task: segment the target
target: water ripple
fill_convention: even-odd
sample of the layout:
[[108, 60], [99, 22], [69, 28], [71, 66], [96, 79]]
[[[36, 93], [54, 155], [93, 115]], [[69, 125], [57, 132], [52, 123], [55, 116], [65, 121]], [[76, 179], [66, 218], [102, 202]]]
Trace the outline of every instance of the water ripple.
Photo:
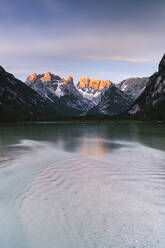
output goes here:
[[[1, 182], [0, 196], [6, 199], [5, 208], [11, 206], [12, 212], [15, 217], [20, 224], [20, 227], [25, 235], [29, 248], [44, 247], [51, 248], [55, 247], [62, 248], [82, 248], [87, 247], [104, 248], [113, 247], [126, 248], [135, 247], [137, 248], [148, 247], [164, 248], [165, 208], [164, 194], [165, 190], [165, 153], [159, 151], [131, 143], [124, 148], [120, 146], [111, 152], [105, 153], [105, 157], [100, 157], [98, 150], [98, 143], [104, 144], [103, 140], [97, 142], [97, 148], [94, 153], [84, 156], [84, 152], [81, 154], [71, 153], [57, 149], [56, 144], [45, 142], [29, 141], [25, 140], [20, 143], [18, 147], [29, 147], [26, 152], [12, 162], [12, 166], [0, 173], [8, 173], [8, 182]], [[5, 184], [8, 197], [3, 193], [4, 187]], [[89, 143], [89, 140], [83, 140], [83, 147], [85, 141]]]

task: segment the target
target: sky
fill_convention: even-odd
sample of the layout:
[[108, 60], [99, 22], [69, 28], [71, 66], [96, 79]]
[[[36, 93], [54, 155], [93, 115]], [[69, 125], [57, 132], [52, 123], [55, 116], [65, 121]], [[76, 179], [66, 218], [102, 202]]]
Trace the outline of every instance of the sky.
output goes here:
[[138, 77], [149, 76], [157, 70], [158, 64], [165, 51], [164, 47], [165, 41], [165, 0], [62, 0], [0, 0], [0, 65], [20, 79], [25, 81], [26, 77], [35, 72], [40, 73], [51, 72], [62, 77], [72, 76], [76, 82], [81, 77], [97, 77], [101, 79], [109, 79], [115, 83], [130, 77]]

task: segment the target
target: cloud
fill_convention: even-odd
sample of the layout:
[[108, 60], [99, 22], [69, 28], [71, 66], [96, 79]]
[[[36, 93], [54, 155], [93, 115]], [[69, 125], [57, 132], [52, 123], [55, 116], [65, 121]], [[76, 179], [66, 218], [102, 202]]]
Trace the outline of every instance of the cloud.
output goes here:
[[[28, 74], [36, 70], [41, 71], [50, 70], [54, 68], [61, 72], [65, 70], [68, 72], [71, 71], [75, 74], [80, 74], [100, 71], [101, 75], [108, 75], [108, 69], [110, 77], [119, 65], [120, 67], [120, 72], [116, 72], [117, 76], [125, 72], [126, 75], [136, 72], [135, 68], [140, 71], [151, 71], [153, 64], [159, 61], [164, 52], [164, 46], [165, 34], [163, 31], [165, 27], [165, 19], [164, 15], [165, 5], [164, 1], [159, 0], [155, 1], [146, 0], [140, 1], [136, 4], [131, 0], [120, 1], [104, 0], [100, 1], [96, 0], [83, 0], [85, 1], [67, 0], [30, 0], [26, 1], [17, 0], [13, 1], [9, 0], [2, 0], [0, 12], [0, 30], [1, 34], [0, 41], [0, 64], [5, 66], [19, 77], [23, 78]], [[149, 64], [151, 69], [147, 69]], [[114, 63], [116, 67], [113, 67]]]
[[137, 63], [146, 62], [155, 62], [156, 60], [151, 58], [139, 57], [130, 57], [124, 56], [126, 57], [122, 56], [124, 57], [120, 56], [98, 56], [92, 55], [94, 56], [86, 56], [85, 58], [86, 60], [97, 61], [110, 61], [125, 62], [133, 62]]
[[0, 56], [9, 58], [13, 57], [22, 58], [50, 58], [55, 58], [61, 60], [81, 61], [82, 60], [102, 60], [106, 61], [110, 60], [114, 61], [143, 62], [155, 61], [160, 56], [161, 49], [164, 45], [165, 35], [163, 32], [158, 33], [153, 31], [152, 33], [137, 32], [128, 29], [123, 30], [122, 26], [116, 30], [105, 28], [97, 31], [93, 29], [83, 30], [77, 30], [71, 33], [67, 32], [61, 35], [56, 35], [56, 32], [49, 34], [43, 29], [39, 29], [27, 30], [25, 28], [19, 29], [13, 33], [7, 31], [1, 32], [2, 36], [1, 37]]

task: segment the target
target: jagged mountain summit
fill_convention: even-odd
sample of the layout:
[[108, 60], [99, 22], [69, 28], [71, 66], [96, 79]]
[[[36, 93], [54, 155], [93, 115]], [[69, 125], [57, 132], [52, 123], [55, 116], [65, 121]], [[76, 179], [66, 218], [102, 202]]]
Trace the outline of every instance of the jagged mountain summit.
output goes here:
[[77, 88], [81, 91], [84, 97], [84, 98], [91, 99], [96, 102], [96, 106], [90, 110], [89, 110], [88, 114], [91, 115], [97, 115], [101, 114], [110, 115], [116, 115], [128, 109], [130, 105], [131, 101], [127, 95], [120, 90], [109, 80], [100, 80], [94, 77], [91, 81], [89, 78], [81, 78], [79, 82], [78, 83]]
[[90, 78], [84, 77], [82, 78], [80, 78], [80, 80], [77, 85], [77, 87], [81, 93], [82, 93], [84, 97], [89, 99], [93, 98], [97, 98], [101, 93], [102, 92], [109, 88], [110, 84], [111, 86], [111, 81], [109, 80], [101, 80], [97, 78], [93, 78], [91, 81]]
[[129, 109], [129, 114], [134, 118], [145, 119], [143, 120], [147, 119], [164, 120], [165, 118], [165, 54], [159, 64], [158, 72], [157, 72], [150, 77], [147, 84], [145, 89], [139, 97], [132, 106], [130, 110]]
[[95, 113], [97, 108], [97, 114], [103, 114], [114, 115], [120, 113], [125, 110], [129, 108], [130, 104], [129, 98], [113, 84], [110, 80], [100, 80], [94, 77], [91, 81], [89, 78], [81, 78], [76, 87], [73, 82], [73, 78], [71, 76], [66, 80], [49, 72], [45, 74], [34, 74], [26, 79], [26, 84], [38, 92], [42, 97], [48, 101], [54, 102], [56, 106], [58, 105], [60, 109], [65, 109], [65, 106], [72, 108], [71, 115], [84, 115], [88, 113]]
[[101, 100], [101, 95], [108, 89], [111, 84], [111, 81], [109, 80], [101, 80], [97, 78], [93, 78], [91, 81], [89, 77], [83, 77], [82, 79], [81, 77], [77, 85], [77, 88], [79, 91], [83, 96], [85, 98], [92, 101], [95, 105], [96, 106]]
[[147, 83], [149, 79], [148, 77], [139, 78], [139, 77], [137, 78], [131, 78], [124, 80], [117, 84], [116, 85], [118, 88], [126, 94], [127, 94], [130, 99], [132, 99], [132, 101], [134, 101], [138, 98], [145, 88]]
[[75, 86], [73, 82], [73, 79], [70, 75], [66, 80], [49, 72], [45, 74], [37, 74], [35, 73], [27, 78], [26, 83], [26, 84], [40, 94], [46, 101], [54, 103], [60, 110], [65, 112], [65, 108], [70, 108], [70, 115], [80, 115], [84, 114], [90, 110], [91, 108], [95, 106], [94, 102], [88, 99], [84, 98], [77, 88]]
[[48, 72], [44, 74], [40, 74], [34, 73], [30, 76], [27, 77], [26, 84], [35, 90], [41, 95], [45, 98], [49, 99], [49, 100], [53, 101], [54, 100], [48, 97], [47, 93], [51, 93], [56, 96], [60, 97], [64, 95], [64, 93], [61, 86], [65, 83], [73, 83], [73, 78], [69, 76], [67, 80], [60, 78], [60, 77], [50, 73], [51, 72]]

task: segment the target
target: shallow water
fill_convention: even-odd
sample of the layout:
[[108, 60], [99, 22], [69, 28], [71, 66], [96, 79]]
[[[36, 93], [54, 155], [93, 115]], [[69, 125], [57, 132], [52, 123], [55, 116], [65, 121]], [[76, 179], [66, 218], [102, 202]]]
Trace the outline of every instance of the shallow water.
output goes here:
[[140, 248], [165, 247], [165, 126], [161, 124], [113, 124], [33, 124], [0, 126], [0, 248], [114, 248]]

